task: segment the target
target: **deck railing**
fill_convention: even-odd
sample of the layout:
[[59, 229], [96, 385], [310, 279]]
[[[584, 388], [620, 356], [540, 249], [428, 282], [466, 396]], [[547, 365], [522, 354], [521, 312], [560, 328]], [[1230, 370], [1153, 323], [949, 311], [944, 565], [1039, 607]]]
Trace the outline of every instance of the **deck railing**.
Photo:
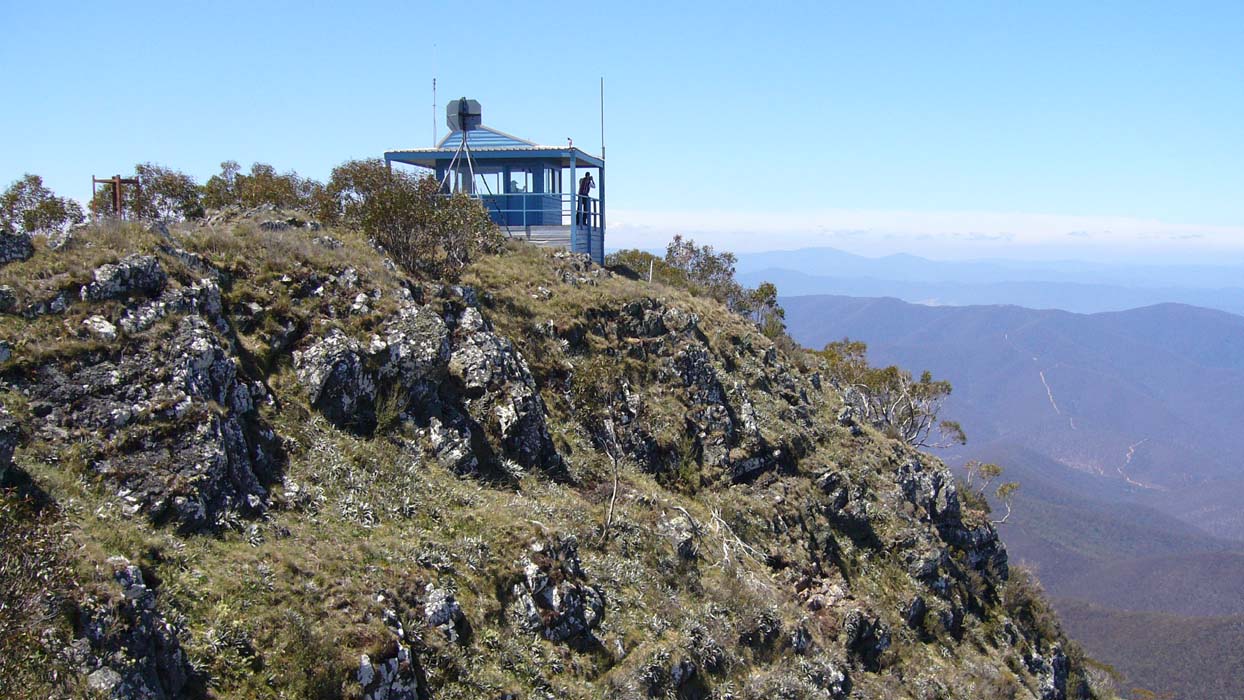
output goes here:
[[590, 230], [600, 230], [602, 217], [599, 198], [568, 193], [545, 193], [521, 192], [490, 194], [477, 192], [471, 196], [479, 199], [497, 224], [504, 227], [525, 229], [534, 226], [569, 226], [574, 223]]

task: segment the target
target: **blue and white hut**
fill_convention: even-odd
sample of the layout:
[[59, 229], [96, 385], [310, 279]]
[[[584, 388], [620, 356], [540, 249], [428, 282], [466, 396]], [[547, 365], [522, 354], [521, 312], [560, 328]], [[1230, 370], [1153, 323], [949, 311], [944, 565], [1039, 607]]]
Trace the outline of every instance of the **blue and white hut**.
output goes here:
[[[541, 246], [560, 247], [588, 255], [599, 264], [604, 263], [605, 199], [605, 169], [603, 157], [592, 156], [569, 143], [565, 146], [540, 145], [484, 125], [478, 101], [464, 99], [451, 101], [447, 109], [450, 132], [433, 148], [386, 151], [383, 157], [388, 165], [403, 163], [433, 170], [445, 193], [463, 192], [480, 199], [493, 218], [509, 235]], [[594, 188], [581, 195], [583, 178], [595, 171]]]

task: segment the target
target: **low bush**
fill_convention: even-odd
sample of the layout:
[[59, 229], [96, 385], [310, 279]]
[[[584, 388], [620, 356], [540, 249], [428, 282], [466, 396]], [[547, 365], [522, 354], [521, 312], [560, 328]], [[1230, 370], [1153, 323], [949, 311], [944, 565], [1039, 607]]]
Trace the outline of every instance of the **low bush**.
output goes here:
[[[190, 175], [153, 163], [143, 163], [135, 165], [132, 177], [139, 179], [140, 187], [122, 186], [122, 212], [133, 218], [170, 222], [201, 218], [204, 214], [202, 189]], [[113, 197], [111, 185], [97, 190], [88, 207], [94, 217], [112, 215]]]
[[415, 277], [456, 282], [473, 259], [482, 254], [499, 252], [503, 243], [502, 235], [479, 202], [463, 194], [444, 195], [433, 177], [418, 178], [406, 173], [394, 173], [388, 185], [370, 193], [355, 205], [360, 228], [389, 254], [396, 264]]
[[37, 175], [27, 174], [13, 183], [0, 195], [0, 231], [11, 231], [30, 234], [47, 234], [56, 233], [85, 220], [85, 216], [79, 204], [72, 199], [57, 197], [53, 191], [45, 186], [41, 177]]

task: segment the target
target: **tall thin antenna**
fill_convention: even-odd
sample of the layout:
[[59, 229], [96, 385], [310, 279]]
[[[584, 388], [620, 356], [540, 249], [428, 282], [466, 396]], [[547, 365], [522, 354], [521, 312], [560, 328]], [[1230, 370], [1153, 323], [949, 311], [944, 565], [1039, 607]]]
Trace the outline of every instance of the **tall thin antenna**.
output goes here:
[[605, 160], [605, 131], [604, 108], [604, 81], [603, 76], [600, 79], [600, 120], [601, 142], [601, 159]]
[[437, 116], [437, 81], [436, 76], [437, 60], [437, 44], [434, 42], [433, 49], [432, 60], [433, 64], [432, 93], [433, 102], [432, 103], [432, 147], [436, 148], [438, 139]]

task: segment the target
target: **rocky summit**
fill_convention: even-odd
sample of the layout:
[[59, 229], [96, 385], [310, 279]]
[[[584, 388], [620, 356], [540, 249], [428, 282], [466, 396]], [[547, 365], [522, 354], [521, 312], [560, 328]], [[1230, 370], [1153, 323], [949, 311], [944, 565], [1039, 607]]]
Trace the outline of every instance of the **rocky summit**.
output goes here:
[[448, 698], [1012, 698], [1056, 700], [1100, 698], [1094, 665], [1064, 636], [1033, 580], [1012, 566], [985, 509], [938, 460], [857, 419], [815, 355], [775, 341], [713, 299], [591, 263], [586, 257], [513, 243], [474, 261], [455, 282], [409, 276], [363, 236], [287, 214], [234, 212], [165, 228], [113, 223], [84, 226], [56, 245], [5, 234], [0, 259], [0, 477], [3, 481], [0, 583], [0, 694], [6, 697], [443, 699]]

